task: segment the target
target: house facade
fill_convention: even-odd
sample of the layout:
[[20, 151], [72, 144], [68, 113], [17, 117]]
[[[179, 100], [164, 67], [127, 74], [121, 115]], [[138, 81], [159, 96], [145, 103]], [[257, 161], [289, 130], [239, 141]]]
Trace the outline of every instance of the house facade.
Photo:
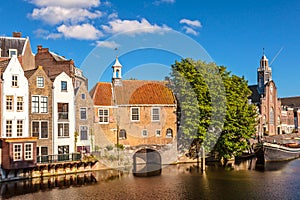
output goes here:
[[52, 106], [53, 112], [53, 154], [69, 154], [75, 152], [75, 118], [74, 95], [74, 90], [72, 80], [65, 72], [61, 72], [58, 76], [56, 76], [53, 82], [53, 102]]
[[127, 147], [131, 147], [143, 145], [161, 145], [172, 144], [175, 140], [177, 131], [176, 122], [176, 100], [171, 90], [166, 87], [166, 83], [162, 81], [122, 80], [121, 65], [117, 58], [113, 66], [113, 74], [112, 83], [97, 83], [90, 93], [94, 102], [95, 128], [95, 144], [104, 147], [109, 144], [121, 144]]
[[2, 61], [0, 65], [2, 73], [1, 91], [1, 149], [2, 153], [1, 158], [1, 165], [2, 169], [15, 169], [30, 168], [36, 165], [36, 138], [31, 136], [29, 132], [29, 96], [28, 91], [29, 87], [27, 78], [25, 77], [23, 69], [16, 55], [13, 55], [10, 59]]
[[36, 69], [32, 70], [25, 71], [25, 76], [27, 77], [29, 85], [29, 130], [30, 136], [38, 138], [36, 152], [37, 150], [37, 156], [42, 156], [54, 154], [52, 146], [53, 144], [53, 138], [52, 131], [53, 133], [52, 123], [53, 125], [52, 116], [53, 115], [52, 108], [52, 82], [45, 72], [42, 66], [38, 66]]

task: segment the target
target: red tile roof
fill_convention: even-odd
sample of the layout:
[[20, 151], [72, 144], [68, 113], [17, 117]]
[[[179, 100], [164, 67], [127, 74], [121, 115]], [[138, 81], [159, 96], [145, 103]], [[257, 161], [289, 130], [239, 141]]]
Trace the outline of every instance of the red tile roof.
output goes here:
[[111, 83], [99, 82], [94, 87], [90, 92], [90, 94], [94, 102], [94, 105], [97, 106], [109, 106], [113, 105], [112, 92], [112, 87]]

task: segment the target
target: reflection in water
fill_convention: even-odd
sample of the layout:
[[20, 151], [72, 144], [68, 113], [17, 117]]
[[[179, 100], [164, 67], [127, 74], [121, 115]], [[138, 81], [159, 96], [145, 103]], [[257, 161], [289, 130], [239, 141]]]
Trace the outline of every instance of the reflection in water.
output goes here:
[[[104, 173], [100, 171], [95, 172], [93, 176], [97, 179], [97, 182], [90, 180], [90, 183], [78, 184], [77, 186], [87, 185], [87, 187], [66, 186], [72, 181], [57, 181], [60, 183], [51, 182], [52, 184], [61, 185], [50, 190], [47, 183], [43, 183], [43, 187], [35, 184], [36, 190], [32, 190], [33, 186], [24, 186], [30, 188], [34, 193], [30, 194], [18, 193], [21, 188], [10, 185], [9, 191], [16, 196], [11, 199], [46, 199], [63, 199], [65, 198], [78, 200], [89, 199], [107, 199], [111, 200], [118, 199], [170, 199], [174, 200], [191, 199], [297, 199], [300, 195], [300, 176], [299, 172], [300, 164], [300, 159], [288, 162], [280, 163], [268, 163], [263, 171], [257, 171], [255, 165], [255, 160], [236, 163], [229, 168], [225, 168], [219, 165], [207, 166], [205, 171], [203, 172], [194, 164], [171, 165], [162, 168], [162, 175], [144, 178], [138, 178], [126, 173], [122, 174], [115, 173], [118, 171], [108, 171]], [[105, 181], [101, 181], [103, 177], [109, 175], [116, 177], [114, 180]], [[78, 182], [74, 178], [73, 182]]]

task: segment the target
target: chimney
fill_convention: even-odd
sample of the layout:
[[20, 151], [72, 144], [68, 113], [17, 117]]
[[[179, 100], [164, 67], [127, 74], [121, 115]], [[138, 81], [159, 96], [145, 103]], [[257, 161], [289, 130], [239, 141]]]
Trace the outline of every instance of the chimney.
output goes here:
[[13, 32], [12, 36], [13, 34], [13, 37], [20, 38], [22, 37], [22, 33], [20, 32]]
[[42, 45], [38, 45], [37, 47], [38, 53], [42, 53], [49, 52], [49, 48], [43, 48]]

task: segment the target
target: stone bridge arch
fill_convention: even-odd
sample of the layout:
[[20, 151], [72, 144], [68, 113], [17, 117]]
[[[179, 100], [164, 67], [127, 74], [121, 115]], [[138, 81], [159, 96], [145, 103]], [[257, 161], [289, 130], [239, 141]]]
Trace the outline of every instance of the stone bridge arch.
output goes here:
[[134, 176], [151, 176], [160, 175], [162, 170], [162, 159], [161, 155], [159, 151], [152, 148], [144, 147], [142, 147], [137, 150], [133, 155], [133, 172]]

